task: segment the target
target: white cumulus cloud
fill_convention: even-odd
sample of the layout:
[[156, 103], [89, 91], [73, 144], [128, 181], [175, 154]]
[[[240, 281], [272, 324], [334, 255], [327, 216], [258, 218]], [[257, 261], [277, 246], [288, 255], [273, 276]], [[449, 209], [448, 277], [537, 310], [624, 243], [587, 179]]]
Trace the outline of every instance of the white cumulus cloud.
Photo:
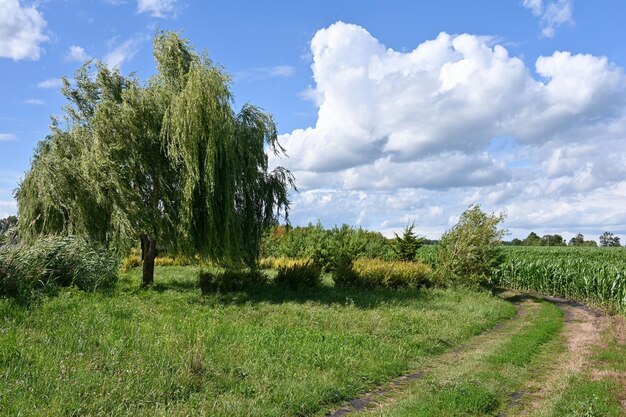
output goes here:
[[154, 17], [160, 17], [158, 18], [166, 17], [171, 14], [175, 13], [176, 0], [138, 0], [137, 5], [137, 13], [147, 13]]
[[35, 60], [39, 59], [43, 50], [40, 44], [49, 40], [49, 37], [44, 33], [47, 23], [44, 19], [41, 13], [37, 10], [36, 5], [27, 6], [23, 5], [17, 0], [0, 0], [0, 57], [10, 58], [16, 61], [24, 59], [28, 59]]
[[84, 62], [91, 59], [91, 55], [87, 54], [84, 48], [76, 45], [70, 46], [66, 55], [66, 60], [71, 61], [80, 62]]
[[147, 40], [147, 36], [136, 35], [122, 42], [118, 42], [118, 38], [113, 38], [109, 43], [109, 50], [103, 60], [109, 68], [120, 67], [124, 63], [130, 61], [136, 54], [139, 50], [142, 44]]
[[[505, 207], [515, 228], [534, 227], [544, 220], [566, 231], [585, 225], [617, 224], [624, 217], [604, 202], [601, 209], [590, 206], [588, 197], [626, 187], [626, 108], [626, 78], [623, 70], [604, 57], [560, 51], [537, 58], [533, 68], [487, 37], [468, 34], [454, 35], [443, 33], [405, 53], [388, 48], [361, 27], [339, 22], [317, 32], [311, 42], [312, 68], [315, 84], [302, 95], [318, 105], [317, 123], [280, 136], [289, 158], [273, 158], [271, 163], [291, 168], [303, 193], [295, 196], [293, 220], [309, 220], [316, 214], [325, 221], [356, 223], [382, 230], [402, 223], [404, 218], [429, 219], [431, 230], [442, 232], [452, 218], [474, 201], [496, 209]], [[545, 205], [545, 214], [520, 215], [530, 204]], [[356, 193], [366, 194], [353, 209], [344, 197]], [[331, 200], [315, 197], [330, 194]], [[437, 208], [435, 217], [430, 210], [434, 204]], [[559, 221], [554, 213], [565, 213]], [[600, 210], [612, 211], [599, 216]], [[620, 226], [626, 231], [626, 221]]]
[[552, 1], [544, 4], [543, 0], [523, 0], [523, 5], [531, 10], [534, 15], [539, 17], [542, 31], [542, 36], [549, 38], [554, 37], [556, 30], [564, 24], [574, 25], [573, 12], [573, 0], [562, 0]]
[[534, 15], [539, 16], [543, 13], [543, 0], [523, 0], [523, 5], [528, 8], [531, 9]]

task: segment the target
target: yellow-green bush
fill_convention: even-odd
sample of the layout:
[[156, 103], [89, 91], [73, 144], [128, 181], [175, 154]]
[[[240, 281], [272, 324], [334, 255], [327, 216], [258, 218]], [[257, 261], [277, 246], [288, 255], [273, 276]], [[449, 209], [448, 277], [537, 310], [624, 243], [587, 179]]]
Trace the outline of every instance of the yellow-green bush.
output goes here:
[[340, 264], [339, 264], [333, 272], [333, 279], [335, 286], [342, 287], [356, 287], [363, 284], [360, 282], [360, 278], [358, 274], [354, 269], [352, 263], [345, 262]]
[[282, 287], [294, 290], [301, 288], [310, 288], [315, 287], [321, 284], [321, 267], [312, 261], [308, 261], [305, 263], [296, 263], [292, 265], [285, 265], [278, 268], [278, 273], [274, 281], [278, 285]]
[[[200, 259], [197, 257], [175, 256], [157, 256], [155, 259], [155, 266], [183, 266], [200, 264]], [[121, 270], [127, 273], [130, 269], [142, 266], [142, 261], [138, 251], [134, 251], [129, 255], [123, 259], [121, 265]]]
[[241, 291], [267, 283], [267, 276], [258, 270], [243, 269], [237, 270], [217, 268], [212, 268], [207, 270], [201, 269], [198, 275], [198, 284], [203, 294], [215, 292], [224, 292]]
[[[431, 282], [432, 270], [429, 266], [419, 262], [387, 261], [376, 259], [368, 259], [363, 258], [353, 261], [352, 270], [356, 275], [352, 275], [347, 271], [343, 271], [340, 276], [335, 276], [336, 284], [350, 286], [403, 288], [429, 285]], [[343, 275], [345, 275], [348, 279], [344, 279]]]
[[123, 272], [127, 272], [131, 269], [142, 266], [141, 256], [135, 254], [131, 254], [122, 260], [121, 265], [120, 267]]
[[283, 267], [292, 267], [306, 264], [311, 260], [307, 258], [281, 258], [268, 257], [260, 260], [259, 263], [259, 269], [270, 269], [277, 270]]

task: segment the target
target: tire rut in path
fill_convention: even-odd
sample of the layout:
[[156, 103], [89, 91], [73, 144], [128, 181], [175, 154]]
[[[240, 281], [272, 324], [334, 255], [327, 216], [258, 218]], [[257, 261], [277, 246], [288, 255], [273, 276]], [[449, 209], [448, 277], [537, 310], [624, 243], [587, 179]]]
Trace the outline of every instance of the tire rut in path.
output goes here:
[[[414, 372], [404, 375], [393, 380], [380, 387], [361, 396], [348, 401], [343, 407], [333, 410], [326, 414], [325, 417], [340, 417], [364, 410], [368, 407], [374, 405], [379, 404], [381, 400], [385, 400], [387, 395], [392, 393], [413, 381], [423, 378], [427, 372], [426, 370], [419, 370]], [[448, 352], [440, 355], [450, 361], [460, 360], [463, 352], [468, 350], [474, 343], [477, 338], [483, 338], [491, 336], [501, 330], [508, 324], [517, 319], [525, 314], [519, 302], [512, 303], [516, 308], [516, 315], [507, 320], [498, 323], [493, 327], [484, 331], [478, 335], [465, 342]]]
[[[540, 410], [545, 401], [553, 394], [560, 380], [580, 372], [588, 362], [589, 356], [593, 347], [601, 343], [602, 335], [611, 322], [609, 316], [602, 311], [578, 302], [554, 297], [533, 294], [517, 293], [517, 295], [506, 298], [517, 308], [517, 314], [509, 320], [504, 321], [477, 336], [442, 356], [447, 358], [460, 360], [464, 351], [471, 346], [473, 340], [495, 334], [512, 321], [520, 318], [524, 313], [521, 302], [527, 299], [542, 299], [557, 305], [561, 308], [564, 314], [565, 329], [563, 333], [566, 340], [567, 350], [558, 360], [547, 378], [541, 378], [541, 386], [531, 386], [511, 394], [507, 409], [498, 415], [503, 416], [509, 416], [509, 411], [520, 406], [524, 407], [514, 414], [528, 415]], [[350, 401], [344, 406], [327, 413], [324, 417], [339, 417], [351, 414], [388, 400], [386, 396], [412, 381], [423, 378], [427, 371], [423, 370], [405, 375], [394, 380], [384, 386], [363, 395]]]
[[[593, 347], [601, 343], [603, 334], [610, 324], [610, 317], [602, 311], [575, 301], [546, 296], [536, 296], [559, 306], [563, 311], [565, 328], [562, 334], [565, 338], [567, 350], [557, 360], [551, 368], [547, 378], [543, 378], [528, 386], [522, 391], [515, 393], [508, 405], [508, 411], [521, 404], [522, 408], [514, 414], [527, 416], [541, 410], [547, 399], [551, 397], [558, 388], [560, 381], [564, 381], [571, 376], [581, 372], [587, 364]], [[499, 416], [508, 416], [508, 412], [503, 412]]]

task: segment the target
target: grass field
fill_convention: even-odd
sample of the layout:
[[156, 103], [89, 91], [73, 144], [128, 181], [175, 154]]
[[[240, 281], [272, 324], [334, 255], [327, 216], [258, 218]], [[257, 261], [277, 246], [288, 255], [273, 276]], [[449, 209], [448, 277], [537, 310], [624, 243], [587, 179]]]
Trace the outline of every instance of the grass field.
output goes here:
[[57, 296], [44, 299], [28, 308], [7, 299], [0, 299], [0, 414], [28, 416], [87, 415], [173, 415], [254, 416], [308, 415], [319, 413], [408, 371], [418, 368], [429, 359], [450, 349], [515, 314], [513, 305], [486, 294], [462, 290], [342, 290], [328, 286], [297, 292], [282, 290], [270, 285], [245, 293], [202, 296], [195, 285], [196, 267], [163, 267], [156, 270], [156, 285], [151, 290], [139, 290], [139, 270], [131, 270], [111, 293], [89, 293], [64, 288]]

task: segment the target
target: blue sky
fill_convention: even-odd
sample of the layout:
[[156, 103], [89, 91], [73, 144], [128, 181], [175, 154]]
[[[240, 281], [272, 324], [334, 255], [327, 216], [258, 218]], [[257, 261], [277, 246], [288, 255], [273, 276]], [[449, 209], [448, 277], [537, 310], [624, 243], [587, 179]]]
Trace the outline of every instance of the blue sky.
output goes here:
[[596, 2], [578, 0], [422, 1], [213, 2], [174, 0], [62, 0], [32, 1], [0, 0], [0, 218], [17, 211], [11, 193], [28, 167], [34, 146], [47, 132], [50, 115], [59, 114], [64, 102], [59, 90], [59, 77], [72, 75], [84, 59], [97, 58], [146, 79], [154, 72], [150, 41], [157, 29], [176, 29], [233, 75], [235, 104], [254, 103], [273, 113], [290, 159], [274, 160], [295, 172], [301, 193], [294, 195], [292, 223], [301, 224], [319, 219], [328, 226], [338, 223], [356, 224], [388, 234], [414, 219], [424, 234], [435, 238], [454, 223], [467, 204], [479, 203], [489, 210], [506, 210], [512, 236], [524, 237], [528, 232], [572, 234], [580, 232], [593, 239], [606, 230], [626, 235], [626, 215], [621, 208], [626, 204], [626, 91], [623, 17], [626, 13], [626, 2], [615, 0]]

